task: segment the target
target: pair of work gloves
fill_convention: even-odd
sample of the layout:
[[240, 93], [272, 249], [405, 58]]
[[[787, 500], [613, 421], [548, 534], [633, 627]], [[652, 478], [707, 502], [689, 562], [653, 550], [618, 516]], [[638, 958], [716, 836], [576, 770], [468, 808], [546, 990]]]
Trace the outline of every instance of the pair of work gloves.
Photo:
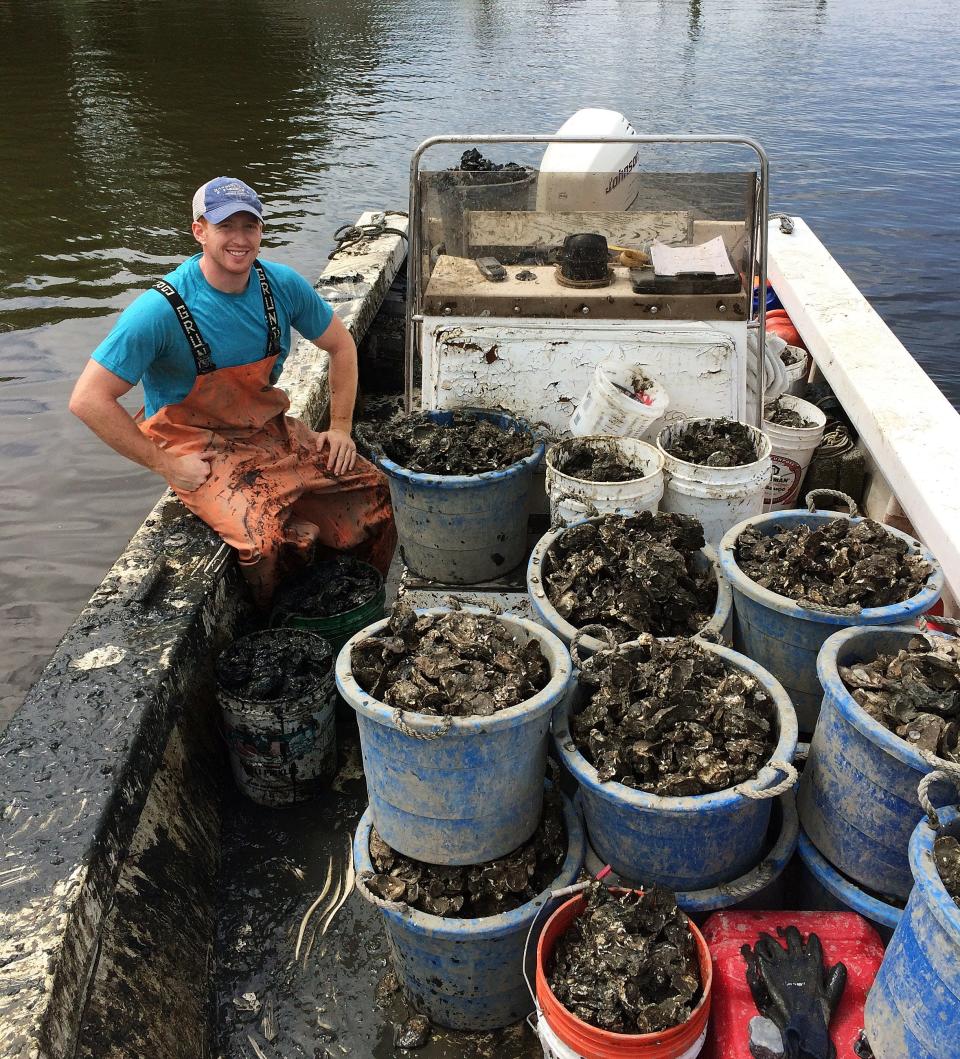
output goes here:
[[829, 1035], [829, 1022], [845, 988], [847, 973], [841, 962], [830, 968], [824, 967], [821, 940], [812, 932], [805, 943], [798, 929], [791, 925], [776, 932], [786, 940], [786, 949], [770, 934], [761, 934], [753, 948], [744, 944], [741, 952], [747, 964], [746, 978], [761, 1017], [752, 1019], [750, 1025], [750, 1050], [755, 1059], [835, 1059], [836, 1052]]

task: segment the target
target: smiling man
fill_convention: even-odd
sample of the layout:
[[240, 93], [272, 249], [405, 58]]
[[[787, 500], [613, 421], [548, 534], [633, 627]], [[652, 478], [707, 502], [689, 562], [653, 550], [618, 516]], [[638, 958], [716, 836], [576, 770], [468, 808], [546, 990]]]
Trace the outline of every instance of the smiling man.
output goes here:
[[[202, 250], [137, 298], [123, 313], [112, 331], [93, 353], [73, 391], [69, 409], [118, 453], [162, 476], [186, 505], [235, 549], [257, 603], [267, 604], [287, 563], [308, 560], [317, 543], [330, 551], [350, 551], [386, 573], [396, 542], [386, 478], [358, 456], [351, 434], [357, 383], [356, 347], [348, 331], [306, 279], [286, 266], [257, 260], [263, 229], [263, 206], [255, 190], [236, 178], [218, 177], [202, 185], [194, 195], [192, 233]], [[291, 327], [329, 354], [330, 424], [319, 434], [285, 414], [290, 402], [276, 384], [291, 345]], [[140, 381], [144, 390], [144, 418], [131, 417], [118, 400]]]

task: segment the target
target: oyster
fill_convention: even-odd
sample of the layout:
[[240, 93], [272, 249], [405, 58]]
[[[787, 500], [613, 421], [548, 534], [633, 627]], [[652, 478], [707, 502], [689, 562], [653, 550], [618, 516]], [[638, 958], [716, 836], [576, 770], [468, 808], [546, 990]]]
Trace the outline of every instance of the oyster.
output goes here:
[[423, 412], [396, 415], [380, 427], [379, 443], [387, 456], [397, 464], [414, 472], [441, 475], [471, 475], [505, 469], [531, 455], [534, 449], [533, 439], [528, 432], [515, 432], [468, 411], [452, 411], [449, 426], [436, 422]]
[[754, 435], [744, 424], [732, 420], [714, 419], [687, 429], [667, 447], [668, 453], [678, 459], [698, 465], [716, 467], [740, 466], [756, 462], [758, 457]]

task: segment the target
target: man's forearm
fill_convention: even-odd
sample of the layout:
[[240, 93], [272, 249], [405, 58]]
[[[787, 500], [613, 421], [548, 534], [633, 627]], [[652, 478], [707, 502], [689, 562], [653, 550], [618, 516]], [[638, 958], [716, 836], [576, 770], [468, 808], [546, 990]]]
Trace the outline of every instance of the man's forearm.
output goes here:
[[329, 356], [330, 420], [330, 427], [350, 433], [352, 429], [353, 414], [356, 398], [358, 379], [356, 352], [352, 350], [342, 350]]
[[101, 400], [77, 398], [71, 401], [70, 408], [97, 436], [122, 456], [166, 478], [169, 458], [163, 451], [140, 431], [131, 415], [116, 401], [111, 399]]

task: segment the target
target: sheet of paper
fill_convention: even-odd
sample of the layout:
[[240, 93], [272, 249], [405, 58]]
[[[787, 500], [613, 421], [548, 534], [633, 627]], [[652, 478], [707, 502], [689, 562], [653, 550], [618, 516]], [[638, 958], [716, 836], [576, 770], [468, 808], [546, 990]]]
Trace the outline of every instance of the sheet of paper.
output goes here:
[[655, 274], [668, 277], [686, 273], [703, 273], [719, 276], [733, 275], [735, 271], [731, 263], [722, 238], [718, 236], [707, 242], [694, 246], [670, 246], [657, 242], [651, 244], [650, 252]]

